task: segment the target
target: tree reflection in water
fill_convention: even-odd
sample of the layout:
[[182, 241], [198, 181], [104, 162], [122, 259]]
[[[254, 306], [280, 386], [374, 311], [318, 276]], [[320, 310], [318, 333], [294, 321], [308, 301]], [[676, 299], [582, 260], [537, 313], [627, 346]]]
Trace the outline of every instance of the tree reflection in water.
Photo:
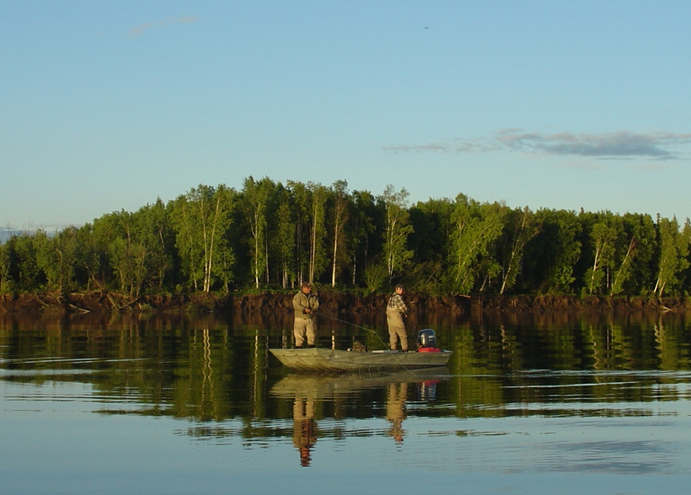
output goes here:
[[[188, 431], [191, 435], [240, 436], [249, 444], [277, 436], [292, 441], [301, 454], [301, 465], [312, 465], [316, 439], [363, 435], [363, 430], [350, 431], [341, 423], [335, 427], [330, 420], [387, 419], [387, 430], [365, 432], [388, 436], [401, 446], [413, 425], [403, 426], [409, 416], [441, 416], [467, 418], [536, 414], [555, 416], [587, 414], [591, 416], [650, 414], [650, 408], [610, 408], [621, 401], [649, 405], [661, 399], [676, 400], [683, 394], [675, 385], [686, 380], [686, 375], [669, 372], [691, 370], [691, 334], [686, 314], [628, 314], [601, 314], [578, 318], [569, 315], [485, 316], [481, 319], [436, 327], [440, 346], [455, 351], [442, 379], [397, 374], [330, 377], [291, 375], [267, 354], [267, 347], [280, 347], [286, 336], [280, 323], [241, 323], [209, 318], [174, 319], [154, 318], [148, 320], [124, 317], [107, 320], [80, 318], [22, 320], [10, 315], [0, 315], [0, 368], [2, 379], [32, 383], [86, 383], [99, 404], [99, 413], [184, 417], [196, 422]], [[321, 328], [325, 336], [333, 330], [338, 348], [351, 346], [356, 333], [345, 327]], [[631, 387], [620, 372], [630, 373], [636, 369], [645, 371], [627, 379], [639, 385]], [[292, 418], [293, 430], [277, 425]]]

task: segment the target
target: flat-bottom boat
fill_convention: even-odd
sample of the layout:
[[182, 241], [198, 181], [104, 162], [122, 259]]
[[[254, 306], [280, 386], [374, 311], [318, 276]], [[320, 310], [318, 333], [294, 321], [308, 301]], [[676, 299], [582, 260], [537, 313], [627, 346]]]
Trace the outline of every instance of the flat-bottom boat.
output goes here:
[[418, 352], [412, 351], [406, 352], [385, 350], [363, 352], [339, 350], [323, 348], [296, 348], [292, 349], [268, 349], [284, 366], [292, 369], [306, 371], [324, 371], [339, 372], [369, 370], [406, 369], [446, 366], [451, 355], [452, 351], [428, 352]]

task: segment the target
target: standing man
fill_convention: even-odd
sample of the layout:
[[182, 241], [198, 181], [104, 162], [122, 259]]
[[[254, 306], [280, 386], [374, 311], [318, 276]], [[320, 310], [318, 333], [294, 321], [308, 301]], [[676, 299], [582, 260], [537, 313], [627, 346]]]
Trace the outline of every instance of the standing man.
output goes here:
[[406, 353], [408, 349], [407, 337], [404, 319], [407, 315], [408, 309], [402, 298], [404, 290], [403, 286], [399, 284], [395, 286], [394, 292], [388, 300], [386, 312], [390, 344], [390, 350], [396, 350], [397, 338], [400, 340], [401, 350]]
[[308, 347], [315, 347], [315, 332], [313, 316], [319, 305], [317, 297], [311, 294], [311, 285], [307, 282], [303, 282], [300, 290], [293, 298], [292, 302], [295, 313], [294, 326], [295, 347], [303, 347], [306, 338]]

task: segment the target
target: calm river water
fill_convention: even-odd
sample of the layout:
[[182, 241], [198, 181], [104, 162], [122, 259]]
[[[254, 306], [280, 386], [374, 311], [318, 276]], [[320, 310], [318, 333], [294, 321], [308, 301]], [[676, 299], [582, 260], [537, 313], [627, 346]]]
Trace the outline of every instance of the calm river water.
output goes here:
[[[0, 494], [233, 493], [319, 493], [338, 494], [427, 493], [438, 490], [478, 494], [606, 493], [611, 494], [688, 493], [691, 474], [691, 322], [677, 314], [633, 318], [548, 316], [513, 319], [438, 320], [415, 323], [416, 328], [434, 327], [442, 347], [455, 351], [447, 369], [393, 374], [365, 374], [336, 377], [289, 373], [266, 350], [288, 340], [289, 320], [268, 318], [256, 323], [202, 319], [170, 319], [94, 321], [0, 320], [0, 435], [1, 441]], [[379, 337], [352, 325], [327, 319], [320, 323], [320, 343], [330, 345], [332, 331], [339, 347], [348, 347], [356, 337], [375, 348]], [[357, 322], [361, 326], [373, 327], [384, 337], [382, 322]]]

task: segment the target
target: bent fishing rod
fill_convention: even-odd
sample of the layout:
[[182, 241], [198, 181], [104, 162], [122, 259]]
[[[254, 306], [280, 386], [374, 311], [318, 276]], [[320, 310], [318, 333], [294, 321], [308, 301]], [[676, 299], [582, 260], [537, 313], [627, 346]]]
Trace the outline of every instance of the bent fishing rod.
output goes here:
[[335, 321], [352, 326], [356, 328], [361, 329], [374, 334], [380, 341], [380, 342], [386, 346], [387, 344], [380, 336], [375, 330], [359, 325], [353, 323], [339, 318], [333, 317], [320, 313], [319, 316], [328, 319]]

